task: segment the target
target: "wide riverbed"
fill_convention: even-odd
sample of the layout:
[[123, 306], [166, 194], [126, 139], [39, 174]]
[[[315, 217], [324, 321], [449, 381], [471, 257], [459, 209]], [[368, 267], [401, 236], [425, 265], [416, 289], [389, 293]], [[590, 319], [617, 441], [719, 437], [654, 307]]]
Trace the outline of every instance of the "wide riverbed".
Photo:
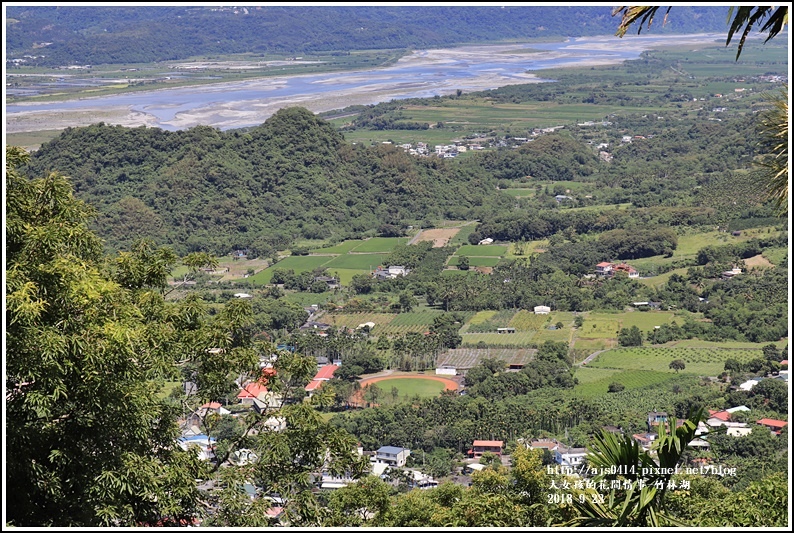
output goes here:
[[318, 113], [357, 104], [369, 104], [396, 99], [452, 94], [459, 90], [466, 92], [501, 87], [507, 85], [548, 81], [533, 72], [556, 67], [606, 65], [637, 58], [642, 51], [672, 44], [698, 45], [724, 43], [724, 36], [713, 34], [692, 35], [646, 36], [629, 35], [622, 39], [612, 36], [569, 39], [564, 42], [474, 46], [416, 51], [389, 67], [362, 71], [263, 78], [238, 82], [157, 90], [59, 102], [24, 103], [6, 106], [6, 132], [11, 133], [87, 125], [98, 121], [129, 126], [149, 125], [171, 130], [182, 129], [202, 124], [226, 129], [260, 124], [280, 108], [299, 105]]

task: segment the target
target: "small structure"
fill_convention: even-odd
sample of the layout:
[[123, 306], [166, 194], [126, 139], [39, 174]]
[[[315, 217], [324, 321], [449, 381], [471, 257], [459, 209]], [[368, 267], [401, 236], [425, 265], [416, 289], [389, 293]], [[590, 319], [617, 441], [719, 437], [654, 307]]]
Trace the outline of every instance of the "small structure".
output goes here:
[[247, 293], [235, 293], [234, 296], [235, 298], [246, 299], [252, 298], [253, 296]]
[[534, 310], [534, 314], [538, 315], [545, 314], [549, 314], [551, 310], [549, 306], [541, 305], [537, 306], [536, 306], [532, 309]]
[[383, 446], [377, 450], [375, 457], [377, 462], [385, 463], [391, 466], [401, 467], [405, 466], [406, 460], [410, 454], [410, 450], [405, 448], [392, 446]]
[[493, 244], [494, 240], [493, 238], [487, 238], [480, 240], [478, 243], [478, 245], [488, 245]]
[[737, 267], [733, 267], [730, 271], [724, 271], [722, 274], [722, 278], [725, 279], [729, 279], [734, 277], [742, 273], [742, 269]]
[[569, 196], [565, 195], [556, 195], [555, 198], [555, 200], [559, 203], [566, 200], [573, 200], [573, 198]]
[[667, 424], [668, 420], [668, 414], [665, 412], [657, 412], [653, 411], [648, 413], [647, 422], [648, 428], [651, 432], [655, 431], [655, 428], [661, 424]]
[[373, 272], [373, 276], [377, 279], [395, 279], [401, 276], [405, 276], [410, 273], [410, 269], [407, 268], [401, 265], [394, 265], [387, 268], [379, 267]]
[[512, 327], [504, 327], [500, 328], [497, 328], [497, 333], [515, 333], [516, 329]]
[[567, 447], [563, 445], [559, 445], [554, 452], [555, 456], [555, 462], [566, 467], [572, 467], [579, 466], [587, 455], [587, 449], [583, 448]]
[[474, 440], [471, 451], [469, 449], [469, 455], [479, 459], [486, 451], [501, 456], [504, 442], [500, 440]]
[[206, 461], [215, 457], [216, 439], [203, 434], [193, 436], [178, 438], [177, 443], [182, 449], [186, 451], [192, 448], [196, 448], [199, 450], [198, 459]]
[[612, 267], [612, 263], [608, 262], [602, 262], [596, 265], [596, 274], [600, 276], [607, 276], [611, 275]]
[[763, 418], [759, 420], [758, 419], [757, 423], [766, 427], [771, 430], [774, 434], [779, 436], [783, 428], [787, 425], [786, 421], [777, 420], [773, 419]]
[[453, 376], [457, 375], [457, 370], [454, 366], [446, 365], [441, 365], [440, 367], [436, 368], [435, 373], [438, 375], [449, 375]]

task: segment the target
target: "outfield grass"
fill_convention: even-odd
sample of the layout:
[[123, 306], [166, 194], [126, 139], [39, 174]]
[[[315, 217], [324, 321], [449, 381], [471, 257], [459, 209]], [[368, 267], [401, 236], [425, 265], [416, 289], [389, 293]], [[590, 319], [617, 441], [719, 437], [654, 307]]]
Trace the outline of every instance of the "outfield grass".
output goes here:
[[372, 384], [377, 386], [382, 392], [382, 399], [380, 403], [387, 402], [393, 398], [391, 391], [395, 387], [398, 393], [397, 395], [398, 399], [404, 399], [406, 396], [411, 399], [418, 395], [421, 398], [428, 398], [437, 397], [445, 387], [444, 383], [435, 380], [419, 378], [402, 377], [378, 381]]
[[499, 245], [472, 245], [468, 244], [460, 247], [455, 254], [459, 256], [464, 255], [468, 257], [480, 257], [484, 256], [495, 257], [499, 257], [504, 256], [507, 250], [507, 246]]

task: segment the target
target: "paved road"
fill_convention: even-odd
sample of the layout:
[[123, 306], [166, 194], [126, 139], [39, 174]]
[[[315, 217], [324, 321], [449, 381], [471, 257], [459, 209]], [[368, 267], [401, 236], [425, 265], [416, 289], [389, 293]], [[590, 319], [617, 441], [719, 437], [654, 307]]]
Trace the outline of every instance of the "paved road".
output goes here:
[[580, 366], [585, 365], [590, 362], [594, 359], [599, 355], [608, 350], [600, 350], [593, 353], [588, 356], [581, 362], [580, 363], [576, 363], [576, 366]]

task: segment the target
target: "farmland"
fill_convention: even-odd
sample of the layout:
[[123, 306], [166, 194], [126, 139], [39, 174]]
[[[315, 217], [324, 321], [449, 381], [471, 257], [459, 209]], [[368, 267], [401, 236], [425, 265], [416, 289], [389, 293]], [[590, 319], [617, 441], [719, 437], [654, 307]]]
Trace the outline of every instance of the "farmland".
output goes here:
[[580, 382], [573, 388], [573, 395], [580, 397], [596, 397], [604, 395], [608, 390], [610, 384], [614, 382], [622, 384], [627, 390], [643, 388], [673, 380], [677, 377], [672, 371], [663, 372], [659, 371], [605, 369], [585, 367], [576, 369], [575, 376]]
[[461, 256], [466, 256], [471, 258], [476, 257], [500, 257], [504, 256], [507, 250], [507, 246], [499, 245], [474, 245], [466, 244], [468, 245], [463, 245], [456, 251], [456, 255]]
[[753, 349], [701, 348], [634, 347], [630, 348], [618, 348], [602, 353], [593, 361], [588, 364], [588, 368], [612, 369], [676, 373], [669, 368], [670, 361], [681, 359], [687, 366], [681, 373], [691, 373], [704, 376], [716, 376], [724, 370], [724, 362], [728, 359], [734, 359], [741, 362], [745, 362], [757, 357], [762, 357], [762, 351]]
[[[382, 391], [379, 403], [383, 403], [396, 400], [399, 401], [413, 398], [417, 396], [421, 398], [437, 397], [445, 387], [445, 383], [439, 380], [431, 379], [420, 377], [401, 376], [399, 377], [389, 378], [378, 380], [371, 380], [363, 384], [362, 387], [372, 386], [376, 386]], [[396, 397], [392, 395], [392, 388], [396, 388]]]
[[386, 254], [359, 254], [346, 254], [337, 256], [332, 259], [323, 265], [325, 268], [332, 269], [338, 268], [347, 269], [351, 269], [369, 271], [376, 269], [378, 266], [383, 264]]
[[437, 363], [440, 366], [444, 365], [453, 367], [457, 369], [468, 369], [474, 367], [482, 360], [488, 358], [497, 359], [503, 361], [508, 365], [526, 365], [534, 356], [537, 350], [533, 349], [517, 349], [495, 348], [476, 349], [474, 348], [458, 348], [456, 349], [451, 349], [439, 356]]

